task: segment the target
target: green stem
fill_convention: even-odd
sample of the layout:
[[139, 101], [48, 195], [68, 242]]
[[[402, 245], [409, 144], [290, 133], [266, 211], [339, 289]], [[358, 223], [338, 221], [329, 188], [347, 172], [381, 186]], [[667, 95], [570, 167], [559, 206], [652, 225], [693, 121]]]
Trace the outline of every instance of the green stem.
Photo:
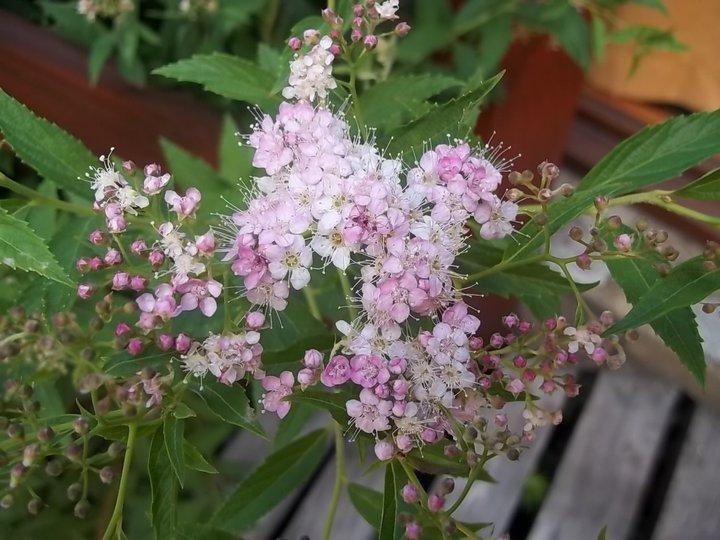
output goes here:
[[648, 201], [649, 203], [664, 209], [670, 212], [708, 224], [714, 227], [720, 228], [720, 217], [712, 216], [703, 213], [684, 206], [672, 201], [666, 201], [661, 199], [654, 201]]
[[347, 308], [349, 316], [351, 321], [356, 319], [358, 314], [356, 308], [352, 304], [352, 292], [350, 284], [346, 274], [342, 269], [338, 269], [338, 273], [342, 288], [348, 304]]
[[477, 478], [485, 463], [480, 462], [471, 471], [466, 481], [465, 485], [458, 498], [446, 511], [447, 514], [450, 515], [458, 509], [463, 502], [467, 495], [468, 495], [473, 484]]
[[325, 523], [323, 529], [323, 540], [330, 540], [332, 527], [342, 492], [343, 485], [345, 482], [345, 456], [344, 441], [341, 428], [338, 424], [334, 423], [335, 441], [335, 455], [336, 465], [335, 482], [331, 500]]
[[463, 524], [460, 522], [455, 522], [455, 524], [458, 530], [464, 534], [466, 538], [469, 538], [474, 540], [478, 538], [478, 536], [472, 531]]
[[464, 278], [463, 283], [468, 284], [475, 281], [492, 274], [513, 268], [545, 260], [545, 254], [540, 254], [530, 258], [511, 261], [506, 262], [502, 262], [496, 265], [475, 273], [469, 275]]
[[4, 187], [17, 194], [27, 198], [39, 205], [50, 206], [71, 213], [84, 216], [91, 216], [95, 215], [91, 208], [64, 201], [46, 196], [13, 180], [0, 172], [0, 186]]
[[328, 8], [334, 11], [336, 10], [336, 1], [334, 0], [328, 0], [327, 5]]
[[103, 540], [109, 540], [113, 535], [117, 536], [117, 532], [122, 526], [122, 522], [123, 508], [127, 487], [134, 448], [137, 429], [135, 422], [128, 425], [128, 437], [123, 464], [122, 472], [115, 505], [112, 516], [104, 534]]

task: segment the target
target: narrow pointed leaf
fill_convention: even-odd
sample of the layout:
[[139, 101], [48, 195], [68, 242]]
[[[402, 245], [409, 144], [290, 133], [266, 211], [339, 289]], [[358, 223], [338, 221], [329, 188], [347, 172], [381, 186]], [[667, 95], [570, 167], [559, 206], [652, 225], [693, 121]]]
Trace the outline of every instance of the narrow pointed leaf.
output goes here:
[[359, 514], [376, 530], [380, 530], [382, 511], [383, 493], [377, 491], [355, 483], [348, 484], [348, 494], [351, 502]]
[[384, 489], [382, 508], [378, 536], [378, 540], [393, 540], [396, 538], [400, 525], [398, 521], [398, 500], [401, 487], [399, 480], [396, 475], [394, 463], [389, 463], [386, 467]]
[[679, 190], [675, 191], [675, 195], [691, 199], [720, 201], [720, 169], [715, 169], [698, 179], [690, 183]]
[[184, 435], [184, 420], [178, 419], [171, 415], [166, 415], [163, 421], [163, 435], [165, 448], [172, 468], [182, 488], [184, 483], [185, 473], [185, 465], [183, 445]]
[[183, 450], [185, 463], [187, 467], [197, 471], [212, 474], [217, 474], [218, 472], [214, 466], [208, 462], [199, 450], [192, 444], [186, 440], [183, 443]]
[[248, 529], [259, 519], [283, 500], [296, 488], [305, 483], [311, 476], [327, 452], [327, 430], [317, 430], [269, 455], [263, 463], [246, 479], [241, 483], [212, 518], [212, 525], [228, 531], [240, 531]]
[[155, 539], [162, 540], [176, 538], [176, 515], [177, 493], [177, 480], [165, 448], [162, 429], [157, 429], [151, 441], [148, 463], [148, 474], [150, 479], [151, 495], [151, 504], [150, 513]]
[[252, 432], [264, 438], [266, 434], [257, 419], [255, 411], [251, 406], [243, 387], [239, 385], [225, 385], [216, 381], [204, 380], [201, 386], [193, 385], [192, 389], [198, 396], [202, 398], [212, 413], [222, 420]]

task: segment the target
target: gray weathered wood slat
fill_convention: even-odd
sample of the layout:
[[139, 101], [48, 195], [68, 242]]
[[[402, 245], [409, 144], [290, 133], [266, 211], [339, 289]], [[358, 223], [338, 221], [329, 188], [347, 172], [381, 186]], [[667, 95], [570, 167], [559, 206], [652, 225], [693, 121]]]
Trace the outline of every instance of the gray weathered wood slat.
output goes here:
[[667, 382], [645, 376], [632, 365], [627, 365], [617, 372], [604, 371], [600, 374], [553, 480], [551, 488], [540, 510], [529, 536], [530, 540], [575, 540], [583, 538], [595, 538], [603, 526], [607, 526], [607, 538], [625, 538], [629, 532], [653, 467], [677, 392]]
[[[286, 540], [297, 540], [305, 534], [312, 540], [321, 538], [325, 519], [332, 495], [335, 478], [335, 460], [334, 455], [324, 468], [322, 473], [306, 495], [282, 533], [282, 538]], [[332, 530], [332, 538], [340, 538], [344, 540], [370, 540], [375, 537], [374, 529], [357, 513], [350, 500], [345, 488], [339, 503]], [[365, 464], [361, 464], [356, 444], [346, 442], [346, 473], [349, 480], [379, 491], [383, 489], [383, 478], [382, 469], [363, 477], [364, 472], [375, 459], [374, 455], [367, 457]]]
[[675, 540], [679, 539], [700, 540], [715, 540], [720, 538], [720, 417], [707, 409], [699, 408], [694, 414], [689, 432], [682, 449], [653, 538], [657, 540]]
[[[546, 426], [539, 430], [531, 446], [521, 454], [520, 460], [511, 462], [502, 455], [488, 462], [487, 470], [497, 483], [476, 482], [463, 503], [453, 515], [459, 520], [469, 522], [492, 522], [494, 526], [494, 535], [499, 536], [507, 531], [521, 496], [523, 485], [526, 478], [533, 473], [553, 431], [553, 426]], [[565, 401], [563, 392], [558, 392], [546, 399], [544, 405], [547, 409], [558, 410]], [[465, 480], [458, 477], [453, 495], [458, 496], [465, 484]], [[523, 421], [519, 411], [512, 411], [509, 415], [511, 422]], [[450, 504], [455, 500], [452, 495], [448, 499]]]

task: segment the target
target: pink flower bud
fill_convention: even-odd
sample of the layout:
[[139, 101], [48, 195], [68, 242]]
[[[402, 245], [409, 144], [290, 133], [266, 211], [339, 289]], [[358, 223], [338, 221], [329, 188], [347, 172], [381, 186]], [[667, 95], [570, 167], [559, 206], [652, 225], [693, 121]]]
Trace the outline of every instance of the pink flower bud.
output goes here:
[[340, 45], [339, 44], [334, 42], [329, 48], [328, 50], [332, 55], [336, 56], [340, 55], [341, 51]]
[[614, 245], [619, 251], [624, 252], [628, 252], [632, 247], [632, 237], [627, 234], [619, 234], [614, 240]]
[[131, 332], [131, 327], [125, 322], [120, 322], [116, 327], [114, 332], [116, 337], [119, 337], [130, 332]]
[[155, 163], [151, 163], [146, 165], [145, 166], [143, 171], [146, 176], [150, 176], [159, 174], [161, 171], [161, 166]]
[[141, 353], [143, 349], [143, 344], [141, 339], [137, 338], [133, 338], [129, 340], [127, 347], [127, 352], [132, 355], [135, 356]]
[[437, 432], [434, 430], [430, 428], [426, 428], [421, 432], [420, 437], [424, 442], [429, 443], [434, 443], [437, 438]]
[[303, 32], [303, 39], [305, 43], [309, 45], [313, 45], [319, 41], [319, 34], [318, 30], [314, 29], [308, 29]]
[[121, 264], [123, 259], [121, 254], [118, 250], [111, 248], [106, 253], [103, 260], [106, 265], [111, 266]]
[[395, 452], [395, 448], [392, 442], [390, 442], [387, 440], [383, 440], [376, 443], [374, 449], [376, 455], [379, 460], [384, 461], [391, 460]]
[[525, 333], [529, 332], [532, 328], [532, 323], [527, 321], [521, 321], [518, 326], [518, 328], [521, 333]]
[[132, 253], [137, 254], [135, 255], [140, 255], [147, 250], [147, 246], [146, 242], [142, 239], [138, 239], [133, 241], [130, 248]]
[[536, 374], [534, 370], [530, 369], [527, 369], [523, 372], [522, 377], [523, 381], [524, 381], [529, 384], [533, 382], [536, 378]]
[[89, 260], [86, 258], [81, 258], [77, 260], [75, 265], [78, 272], [83, 273], [87, 273], [90, 269], [89, 264]]
[[475, 336], [471, 336], [469, 340], [469, 346], [471, 350], [478, 350], [482, 348], [484, 344], [483, 339], [479, 337]]
[[351, 39], [354, 43], [355, 42], [359, 41], [362, 37], [362, 33], [358, 28], [354, 28], [351, 32]]
[[136, 166], [134, 162], [130, 160], [125, 160], [127, 161], [123, 161], [122, 166], [123, 169], [128, 172], [131, 173], [135, 170]]
[[95, 230], [91, 232], [89, 236], [89, 240], [92, 244], [97, 245], [101, 245], [103, 244], [107, 241], [101, 231], [97, 230]]
[[147, 286], [147, 280], [144, 276], [135, 275], [130, 280], [130, 288], [135, 291], [143, 291]]
[[603, 363], [607, 359], [608, 355], [607, 351], [603, 347], [598, 347], [593, 350], [591, 357], [594, 362], [599, 365]]
[[404, 485], [401, 491], [401, 495], [404, 501], [409, 504], [413, 503], [418, 502], [419, 498], [419, 492], [414, 484], [409, 483]]
[[481, 388], [485, 390], [489, 389], [492, 385], [491, 380], [487, 377], [483, 377], [479, 379], [478, 383]]
[[323, 355], [318, 351], [314, 349], [311, 349], [306, 351], [304, 355], [303, 362], [304, 366], [308, 368], [313, 369], [321, 368], [323, 365]]
[[162, 265], [165, 259], [165, 257], [163, 253], [159, 251], [151, 251], [148, 256], [148, 260], [152, 267], [156, 268]]
[[127, 223], [122, 216], [115, 216], [107, 220], [107, 226], [109, 231], [114, 234], [118, 234], [124, 232], [127, 228]]
[[445, 498], [436, 493], [432, 493], [428, 498], [428, 509], [433, 512], [438, 512], [442, 510], [445, 504]]
[[512, 313], [502, 317], [502, 320], [503, 324], [509, 328], [513, 328], [518, 325], [519, 321], [519, 317], [514, 313]]
[[410, 521], [405, 526], [405, 535], [408, 540], [420, 540], [422, 536], [422, 528], [420, 524], [414, 521]]
[[171, 349], [175, 344], [175, 339], [172, 335], [168, 334], [162, 334], [158, 336], [157, 341], [158, 348], [163, 351], [167, 351]]
[[249, 329], [256, 330], [261, 329], [264, 324], [265, 318], [264, 314], [260, 312], [255, 311], [247, 314], [246, 319], [246, 325]]
[[166, 173], [162, 175], [149, 175], [144, 179], [143, 186], [143, 190], [146, 194], [151, 195], [156, 195], [167, 185], [171, 178], [171, 175]]
[[409, 32], [411, 30], [411, 26], [407, 23], [405, 22], [401, 22], [396, 25], [394, 32], [397, 36], [402, 37], [406, 36]]
[[490, 341], [490, 345], [494, 348], [499, 348], [503, 346], [505, 342], [503, 336], [498, 333], [495, 333], [491, 336]]
[[201, 236], [196, 237], [195, 245], [200, 253], [206, 255], [211, 255], [214, 251], [216, 246], [213, 231], [209, 230], [208, 232]]
[[112, 279], [112, 290], [123, 290], [129, 287], [130, 281], [130, 275], [126, 272], [117, 272]]
[[353, 6], [353, 14], [357, 17], [361, 17], [364, 13], [364, 9], [362, 5], [363, 4], [358, 3]]
[[369, 34], [364, 37], [363, 43], [366, 49], [373, 49], [377, 46], [378, 42], [378, 37], [373, 34]]
[[97, 271], [103, 268], [103, 260], [98, 257], [92, 257], [88, 262], [90, 271]]
[[585, 254], [582, 254], [577, 257], [576, 262], [577, 266], [581, 269], [583, 270], [587, 270], [591, 267], [592, 261], [589, 255]]
[[412, 438], [408, 435], [403, 435], [396, 436], [396, 445], [400, 452], [406, 453], [410, 451], [413, 447], [413, 442]]
[[190, 337], [183, 333], [181, 333], [176, 337], [175, 344], [175, 348], [177, 352], [184, 353], [188, 351], [192, 343], [192, 341]]
[[510, 381], [507, 385], [507, 390], [516, 395], [517, 395], [523, 391], [525, 387], [524, 383], [519, 379], [515, 378]]
[[545, 393], [550, 394], [556, 391], [557, 390], [557, 386], [553, 380], [551, 379], [545, 379], [541, 385], [540, 390]]
[[82, 299], [88, 299], [95, 293], [95, 289], [92, 285], [85, 283], [80, 283], [77, 288], [77, 296]]
[[355, 17], [352, 22], [352, 26], [357, 29], [358, 29], [362, 26], [363, 22], [363, 21], [362, 17]]
[[294, 36], [290, 38], [289, 39], [287, 43], [289, 48], [294, 51], [299, 51], [302, 46], [302, 41], [297, 37]]
[[299, 370], [297, 374], [297, 380], [300, 386], [303, 391], [310, 386], [314, 384], [317, 380], [316, 372], [313, 370], [308, 368], [304, 368]]
[[521, 368], [525, 368], [527, 365], [527, 360], [522, 356], [517, 356], [513, 361], [513, 363], [516, 367]]
[[373, 390], [374, 394], [378, 397], [382, 399], [387, 399], [390, 395], [390, 387], [386, 384], [378, 384]]

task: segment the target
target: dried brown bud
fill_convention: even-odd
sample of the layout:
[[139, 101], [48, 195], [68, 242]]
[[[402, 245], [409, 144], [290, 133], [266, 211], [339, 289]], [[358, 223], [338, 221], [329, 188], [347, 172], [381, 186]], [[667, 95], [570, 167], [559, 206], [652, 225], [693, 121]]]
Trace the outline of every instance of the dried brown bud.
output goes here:
[[607, 224], [608, 226], [611, 230], [615, 230], [617, 229], [622, 225], [622, 221], [620, 217], [616, 215], [612, 215], [614, 216], [610, 216], [607, 220]]
[[564, 197], [569, 197], [573, 195], [575, 191], [575, 187], [570, 184], [566, 183], [564, 184], [563, 184], [558, 188], [558, 192]]
[[83, 417], [78, 417], [73, 423], [73, 430], [79, 435], [84, 435], [88, 433], [89, 429], [89, 423], [87, 419]]
[[582, 229], [578, 226], [573, 226], [569, 231], [569, 237], [573, 240], [577, 242], [580, 242], [583, 238], [584, 234]]
[[36, 498], [32, 498], [27, 504], [27, 510], [30, 515], [37, 515], [43, 507], [43, 503], [40, 499]]
[[636, 229], [641, 232], [643, 232], [648, 229], [648, 225], [647, 221], [643, 220], [638, 220], [636, 223]]
[[516, 188], [510, 188], [506, 193], [506, 195], [507, 199], [513, 202], [516, 202], [521, 199], [524, 195], [524, 193], [520, 190]]

